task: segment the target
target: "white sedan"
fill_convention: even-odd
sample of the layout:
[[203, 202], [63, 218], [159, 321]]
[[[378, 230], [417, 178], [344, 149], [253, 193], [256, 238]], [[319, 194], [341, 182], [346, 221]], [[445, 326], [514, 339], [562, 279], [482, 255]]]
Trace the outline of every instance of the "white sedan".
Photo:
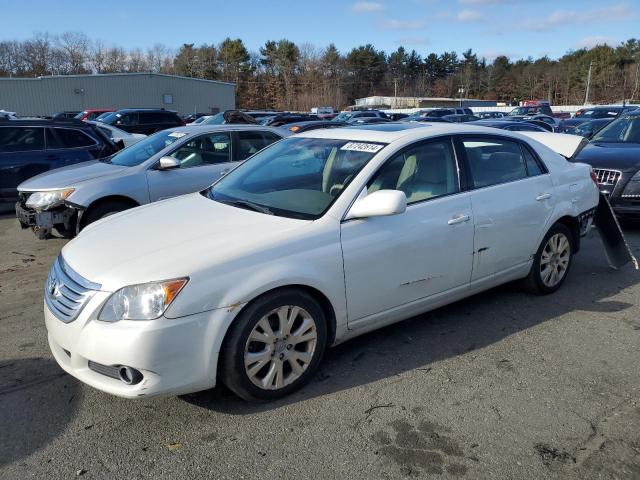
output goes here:
[[147, 135], [138, 133], [130, 133], [120, 129], [114, 126], [101, 122], [93, 121], [88, 121], [88, 123], [92, 123], [110, 138], [115, 142], [122, 141], [124, 148], [128, 147], [142, 140], [147, 137]]
[[361, 334], [441, 306], [509, 281], [521, 279], [529, 290], [539, 294], [551, 294], [563, 284], [598, 203], [599, 194], [588, 165], [573, 163], [541, 143], [547, 140], [557, 151], [574, 150], [563, 139], [542, 133], [533, 138], [518, 133], [465, 125], [404, 123], [312, 131], [281, 140], [263, 150], [203, 192], [177, 197], [117, 214], [90, 225], [66, 245], [53, 266], [45, 287], [45, 317], [51, 351], [63, 369], [91, 386], [129, 399], [160, 394], [180, 394], [211, 388], [220, 380], [245, 400], [270, 400], [301, 387], [316, 371], [326, 348]]

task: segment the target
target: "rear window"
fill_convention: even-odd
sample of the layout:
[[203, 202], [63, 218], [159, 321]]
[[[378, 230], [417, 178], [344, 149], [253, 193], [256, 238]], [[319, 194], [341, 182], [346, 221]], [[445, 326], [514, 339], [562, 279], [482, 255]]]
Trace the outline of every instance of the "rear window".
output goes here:
[[49, 128], [47, 131], [47, 149], [54, 149], [77, 148], [91, 146], [96, 144], [96, 141], [81, 131], [76, 129], [54, 128]]
[[0, 152], [14, 152], [44, 150], [44, 128], [34, 127], [0, 127]]

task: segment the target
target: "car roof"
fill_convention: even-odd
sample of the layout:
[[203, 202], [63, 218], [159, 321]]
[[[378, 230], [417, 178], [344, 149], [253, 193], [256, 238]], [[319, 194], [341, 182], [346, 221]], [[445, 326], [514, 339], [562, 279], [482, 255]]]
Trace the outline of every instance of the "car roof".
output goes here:
[[329, 129], [319, 129], [307, 131], [297, 134], [297, 137], [347, 140], [367, 142], [376, 142], [391, 143], [403, 138], [416, 139], [436, 137], [443, 135], [484, 133], [496, 135], [496, 129], [464, 123], [435, 123], [431, 124], [427, 122], [413, 123], [392, 122], [386, 124], [362, 125]]
[[124, 109], [120, 109], [113, 112], [118, 113], [119, 113], [126, 112], [124, 113], [137, 112], [157, 112], [176, 113], [176, 111], [164, 109], [156, 108], [126, 108]]
[[80, 120], [69, 118], [71, 119], [32, 119], [4, 120], [0, 120], [0, 126], [10, 126], [14, 127], [19, 126], [32, 126], [30, 127], [39, 126], [43, 127], [52, 126], [62, 126], [82, 128], [88, 126], [87, 123]]
[[189, 124], [189, 125], [167, 129], [173, 132], [200, 133], [211, 131], [222, 131], [261, 130], [267, 130], [281, 135], [288, 132], [282, 128], [266, 126], [258, 124], [232, 124], [210, 125], [206, 125], [199, 124], [193, 125]]

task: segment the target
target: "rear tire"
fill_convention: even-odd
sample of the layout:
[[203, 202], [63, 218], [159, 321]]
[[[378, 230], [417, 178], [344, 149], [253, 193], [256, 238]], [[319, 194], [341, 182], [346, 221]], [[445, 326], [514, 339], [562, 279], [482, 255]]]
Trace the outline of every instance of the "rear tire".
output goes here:
[[560, 223], [555, 223], [544, 237], [536, 254], [529, 274], [523, 282], [524, 289], [538, 295], [550, 294], [559, 289], [566, 279], [572, 263], [575, 243], [571, 230], [566, 226]]
[[232, 325], [223, 344], [220, 356], [220, 375], [223, 382], [227, 387], [244, 400], [257, 402], [274, 400], [289, 394], [305, 385], [316, 371], [323, 355], [327, 336], [326, 318], [321, 307], [313, 297], [304, 291], [292, 288], [287, 288], [263, 295], [252, 302], [242, 311]]
[[100, 204], [90, 209], [82, 218], [82, 228], [96, 221], [119, 212], [129, 209], [134, 207], [130, 204], [122, 201], [115, 201], [115, 200]]

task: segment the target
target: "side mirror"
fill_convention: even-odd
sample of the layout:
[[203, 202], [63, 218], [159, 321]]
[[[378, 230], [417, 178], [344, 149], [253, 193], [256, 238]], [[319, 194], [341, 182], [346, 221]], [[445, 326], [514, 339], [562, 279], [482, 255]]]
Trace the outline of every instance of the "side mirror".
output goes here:
[[172, 169], [179, 168], [181, 164], [180, 161], [172, 157], [168, 156], [163, 156], [165, 157], [161, 157], [157, 168], [159, 170], [168, 170]]
[[404, 192], [397, 190], [379, 190], [356, 200], [347, 214], [346, 219], [366, 218], [380, 216], [386, 216], [400, 214], [405, 212], [407, 204], [406, 196]]

